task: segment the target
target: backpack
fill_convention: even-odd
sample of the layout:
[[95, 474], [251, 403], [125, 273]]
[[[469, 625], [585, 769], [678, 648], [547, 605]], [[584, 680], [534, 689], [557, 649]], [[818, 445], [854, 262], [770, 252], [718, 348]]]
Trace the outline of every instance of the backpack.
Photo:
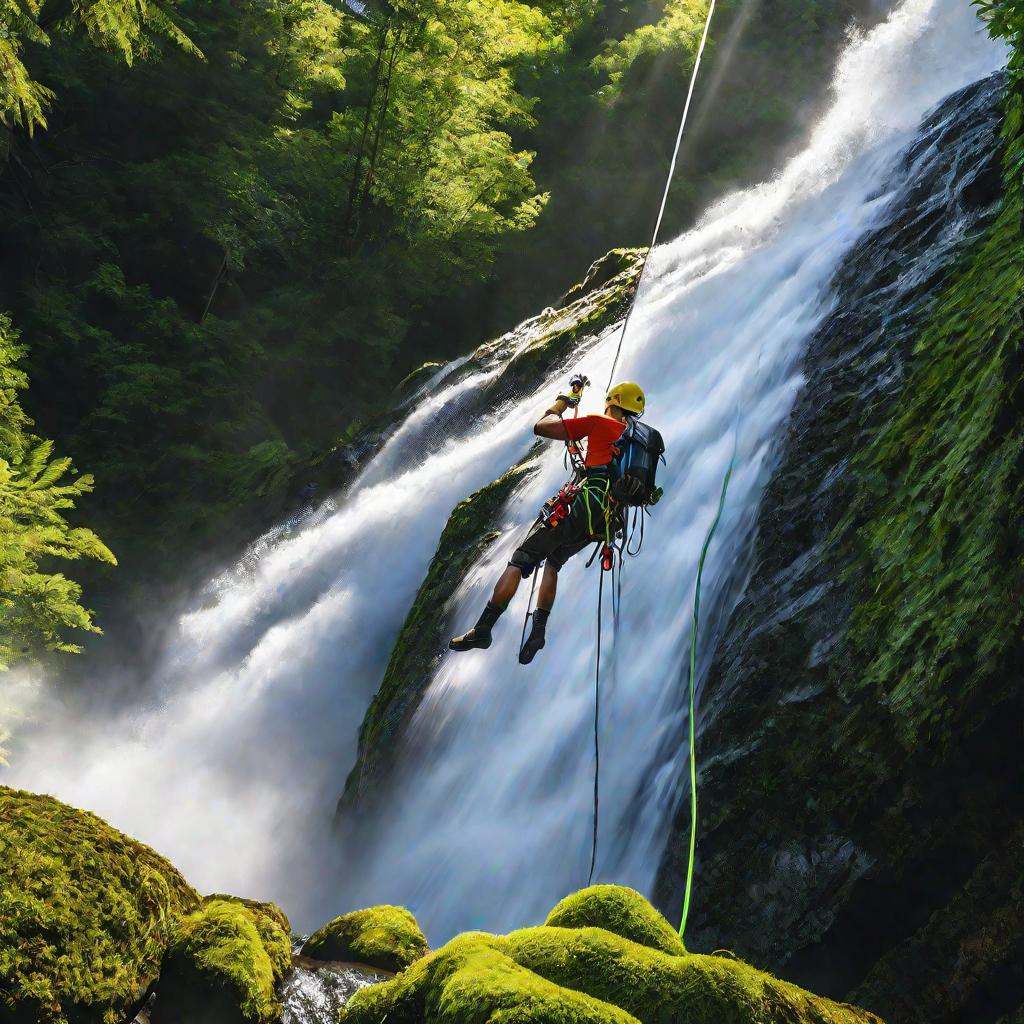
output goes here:
[[656, 473], [659, 460], [664, 461], [665, 444], [658, 430], [632, 417], [629, 424], [617, 443], [619, 453], [612, 462], [614, 481], [611, 491], [612, 496], [619, 504], [629, 506], [641, 506], [652, 504], [657, 495]]

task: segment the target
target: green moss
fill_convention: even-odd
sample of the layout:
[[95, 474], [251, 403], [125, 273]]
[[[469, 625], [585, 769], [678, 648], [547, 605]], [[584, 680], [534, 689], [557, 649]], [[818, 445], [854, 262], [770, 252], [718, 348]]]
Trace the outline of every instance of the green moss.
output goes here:
[[206, 1018], [229, 1021], [268, 1022], [277, 1020], [282, 1010], [275, 993], [291, 964], [291, 948], [287, 920], [277, 907], [229, 897], [209, 897], [197, 911], [177, 923], [162, 972], [153, 1013], [154, 1024], [175, 1024], [179, 1021]]
[[145, 846], [121, 834], [90, 813], [73, 809], [49, 797], [0, 788], [0, 1019], [58, 1024], [119, 1024], [134, 1015], [157, 976], [175, 918], [198, 904], [198, 896], [171, 864]]
[[560, 901], [547, 917], [546, 925], [564, 928], [598, 927], [632, 941], [672, 955], [684, 955], [686, 950], [676, 930], [635, 890], [623, 886], [609, 885], [595, 885], [571, 895]]
[[[496, 380], [495, 387], [501, 392], [534, 384], [538, 378], [550, 372], [573, 352], [582, 339], [600, 334], [623, 316], [636, 290], [641, 268], [639, 256], [644, 250], [613, 250], [608, 256], [594, 265], [585, 282], [572, 289], [567, 296], [568, 305], [557, 311], [552, 328], [538, 336], [512, 359]], [[603, 278], [609, 267], [615, 271], [609, 278]], [[601, 278], [600, 286], [594, 282]]]
[[453, 511], [441, 536], [432, 562], [397, 639], [380, 687], [369, 707], [360, 729], [358, 759], [346, 783], [343, 805], [353, 803], [384, 766], [394, 738], [417, 707], [435, 666], [449, 619], [449, 601], [478, 557], [498, 536], [493, 527], [510, 494], [533, 471], [529, 461], [520, 464], [458, 505]]
[[[416, 962], [394, 980], [359, 991], [341, 1013], [342, 1024], [413, 1024], [427, 1019], [437, 1024], [490, 1024], [494, 1022], [548, 1022], [570, 1024], [848, 1024], [878, 1022], [870, 1013], [813, 995], [731, 958], [684, 954], [673, 955], [598, 927], [565, 928], [547, 925], [515, 932], [503, 938], [475, 932], [459, 937], [435, 953]], [[647, 934], [656, 912], [627, 889], [616, 899], [612, 893], [600, 894], [604, 906], [613, 908], [615, 924], [636, 934]], [[591, 912], [600, 905], [595, 899], [589, 905]], [[575, 908], [588, 906], [584, 899]]]
[[861, 491], [841, 529], [854, 537], [855, 563], [850, 577], [864, 582], [849, 636], [854, 648], [846, 696], [859, 704], [866, 689], [891, 714], [897, 734], [909, 750], [924, 744], [941, 751], [954, 730], [969, 728], [975, 711], [1001, 696], [991, 684], [1017, 685], [1009, 666], [1024, 631], [1024, 375], [1021, 326], [1024, 315], [1024, 192], [1021, 181], [1024, 147], [1021, 130], [1023, 102], [1018, 91], [1009, 96], [1004, 132], [1006, 193], [1001, 211], [970, 257], [948, 282], [919, 340], [907, 372], [899, 413], [859, 455], [852, 466]]
[[618, 248], [612, 250], [591, 265], [583, 281], [569, 289], [562, 301], [562, 305], [568, 305], [593, 291], [606, 285], [619, 275], [627, 271], [639, 270], [640, 262], [647, 252], [647, 248]]
[[203, 903], [225, 902], [243, 907], [253, 919], [265, 950], [270, 958], [274, 972], [275, 984], [279, 984], [291, 967], [291, 926], [286, 914], [276, 905], [218, 893], [205, 898]]
[[393, 972], [401, 971], [430, 951], [428, 944], [413, 915], [403, 908], [390, 906], [379, 906], [370, 909], [353, 912], [336, 918], [317, 931], [303, 947], [302, 954], [313, 959], [361, 963]]

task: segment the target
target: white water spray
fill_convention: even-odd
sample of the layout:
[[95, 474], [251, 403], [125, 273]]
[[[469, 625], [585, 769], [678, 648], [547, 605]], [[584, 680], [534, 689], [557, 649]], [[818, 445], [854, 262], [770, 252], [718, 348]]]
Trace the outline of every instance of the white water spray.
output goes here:
[[[414, 722], [423, 754], [384, 808], [373, 856], [339, 891], [330, 825], [335, 801], [354, 758], [356, 732], [452, 506], [522, 457], [532, 440], [529, 427], [562, 381], [539, 381], [536, 394], [484, 417], [473, 432], [422, 456], [436, 419], [482, 383], [480, 373], [437, 388], [418, 404], [336, 509], [292, 535], [275, 532], [237, 570], [212, 582], [205, 603], [181, 619], [152, 687], [153, 704], [115, 717], [62, 708], [47, 698], [36, 729], [19, 734], [4, 782], [54, 794], [98, 813], [167, 854], [198, 887], [281, 901], [300, 925], [312, 926], [359, 903], [405, 902], [437, 940], [463, 927], [504, 928], [537, 920], [566, 891], [585, 882], [590, 840], [595, 569], [585, 575], [580, 559], [566, 567], [545, 650], [529, 671], [515, 663], [523, 592], [490, 651], [445, 659]], [[852, 246], [883, 214], [895, 159], [925, 112], [943, 96], [997, 68], [1004, 59], [963, 0], [907, 0], [885, 24], [850, 44], [837, 73], [834, 103], [808, 144], [775, 181], [726, 199], [693, 231], [654, 253], [620, 370], [648, 389], [649, 417], [668, 441], [667, 499], [658, 507], [643, 554], [626, 568], [622, 619], [605, 701], [600, 876], [649, 889], [677, 793], [685, 752], [664, 756], [682, 730], [681, 708], [694, 570], [736, 435], [741, 443], [729, 504], [705, 572], [705, 598], [711, 606], [743, 556], [770, 463], [769, 452], [800, 386], [799, 361], [807, 338], [829, 309], [828, 281]], [[553, 445], [540, 473], [509, 502], [505, 534], [468, 577], [458, 596], [458, 626], [469, 626], [521, 531], [562, 477], [561, 455]], [[602, 382], [612, 361], [615, 331], [580, 362], [579, 369]]]

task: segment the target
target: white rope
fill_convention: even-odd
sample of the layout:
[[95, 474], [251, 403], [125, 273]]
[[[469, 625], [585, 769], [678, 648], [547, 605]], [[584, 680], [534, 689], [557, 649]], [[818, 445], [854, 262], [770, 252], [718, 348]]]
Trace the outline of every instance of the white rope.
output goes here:
[[651, 243], [644, 258], [633, 299], [625, 317], [610, 374], [606, 391], [611, 388], [628, 328], [644, 276], [649, 258], [658, 240], [677, 163], [683, 137], [695, 89], [695, 85], [716, 5], [716, 0], [711, 0], [705, 22], [702, 36], [691, 75], [685, 105], [681, 118], [663, 195]]

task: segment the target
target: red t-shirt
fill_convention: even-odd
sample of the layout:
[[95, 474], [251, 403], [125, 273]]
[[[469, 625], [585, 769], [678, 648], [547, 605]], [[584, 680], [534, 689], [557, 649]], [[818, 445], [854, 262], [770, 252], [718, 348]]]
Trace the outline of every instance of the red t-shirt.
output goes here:
[[616, 454], [613, 447], [625, 430], [626, 424], [615, 419], [601, 414], [593, 414], [563, 420], [569, 440], [577, 441], [587, 437], [587, 451], [585, 461], [586, 467], [596, 467], [608, 465]]

